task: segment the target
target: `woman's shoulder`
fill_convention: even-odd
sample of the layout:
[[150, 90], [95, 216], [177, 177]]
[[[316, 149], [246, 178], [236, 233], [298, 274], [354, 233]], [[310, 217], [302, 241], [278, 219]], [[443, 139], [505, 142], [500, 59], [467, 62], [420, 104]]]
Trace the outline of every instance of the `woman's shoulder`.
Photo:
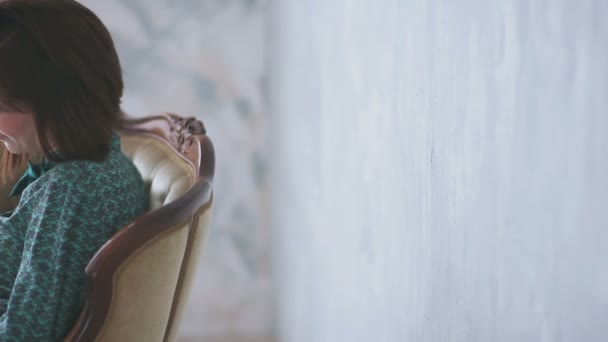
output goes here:
[[49, 171], [50, 181], [82, 187], [90, 187], [92, 190], [97, 191], [108, 187], [116, 190], [127, 189], [132, 186], [140, 186], [143, 182], [141, 176], [131, 160], [130, 160], [120, 152], [112, 151], [104, 161], [99, 162], [87, 160], [77, 160], [62, 162]]
[[60, 191], [66, 191], [72, 196], [77, 195], [84, 198], [89, 197], [95, 197], [99, 194], [104, 195], [113, 194], [120, 197], [121, 193], [134, 192], [138, 192], [143, 186], [143, 181], [137, 169], [129, 159], [120, 152], [112, 151], [105, 160], [100, 162], [88, 160], [70, 160], [57, 163], [54, 167], [45, 173], [27, 188], [23, 195], [32, 194], [46, 190], [55, 192]]
[[99, 216], [105, 219], [130, 219], [145, 210], [145, 188], [141, 177], [132, 163], [127, 157], [115, 156], [110, 155], [104, 162], [98, 162], [79, 160], [61, 162], [45, 173], [25, 190], [18, 206], [23, 213], [39, 211], [41, 207], [48, 211], [52, 208], [59, 208], [63, 211], [78, 211], [83, 213], [90, 212], [85, 216], [93, 218]]
[[26, 188], [22, 194], [21, 203], [27, 203], [30, 198], [32, 203], [45, 202], [63, 202], [75, 204], [79, 203], [97, 206], [108, 201], [118, 206], [124, 205], [125, 202], [145, 202], [145, 187], [144, 182], [138, 170], [131, 160], [121, 151], [119, 134], [113, 134], [111, 149], [105, 159], [101, 161], [83, 160], [68, 160], [54, 163], [48, 170]]

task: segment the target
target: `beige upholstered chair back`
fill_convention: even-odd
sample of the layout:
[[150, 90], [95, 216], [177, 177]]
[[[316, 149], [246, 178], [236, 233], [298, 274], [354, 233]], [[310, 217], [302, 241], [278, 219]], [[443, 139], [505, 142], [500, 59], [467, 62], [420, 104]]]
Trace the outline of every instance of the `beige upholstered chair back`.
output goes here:
[[121, 134], [123, 152], [132, 159], [142, 175], [149, 189], [150, 211], [120, 231], [100, 249], [86, 269], [91, 281], [89, 297], [76, 324], [65, 341], [133, 342], [174, 341], [196, 268], [197, 261], [207, 235], [212, 207], [212, 184], [214, 169], [214, 150], [201, 122], [192, 118], [186, 119], [170, 114], [131, 120]]

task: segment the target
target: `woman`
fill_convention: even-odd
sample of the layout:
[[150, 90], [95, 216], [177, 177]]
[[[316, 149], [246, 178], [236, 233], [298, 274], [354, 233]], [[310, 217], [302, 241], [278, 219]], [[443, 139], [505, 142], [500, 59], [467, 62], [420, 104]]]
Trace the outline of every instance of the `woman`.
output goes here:
[[[85, 300], [87, 281], [84, 269], [98, 249], [120, 228], [145, 211], [145, 198], [143, 181], [136, 168], [121, 151], [119, 137], [114, 131], [121, 123], [120, 107], [123, 85], [119, 61], [109, 32], [92, 12], [74, 0], [0, 0], [0, 139], [10, 153], [5, 153], [1, 161], [2, 177], [10, 178], [27, 166], [27, 170], [14, 187], [12, 195], [21, 196], [16, 209], [0, 218], [0, 341], [60, 341], [65, 337], [74, 323]], [[43, 160], [37, 164], [27, 160], [37, 155]]]

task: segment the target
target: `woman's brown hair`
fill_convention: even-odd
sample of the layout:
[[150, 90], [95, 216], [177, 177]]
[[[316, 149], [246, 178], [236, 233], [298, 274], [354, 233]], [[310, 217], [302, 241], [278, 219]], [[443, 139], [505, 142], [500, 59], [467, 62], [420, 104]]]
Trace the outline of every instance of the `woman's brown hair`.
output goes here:
[[[45, 157], [53, 161], [80, 159], [102, 161], [109, 151], [112, 132], [122, 123], [120, 105], [123, 89], [122, 73], [119, 61], [110, 33], [94, 13], [74, 0], [0, 0], [0, 112], [14, 112], [31, 113], [34, 117], [40, 144]], [[16, 169], [23, 165], [28, 156], [11, 154], [6, 151], [0, 160], [0, 171], [3, 177], [13, 177]]]

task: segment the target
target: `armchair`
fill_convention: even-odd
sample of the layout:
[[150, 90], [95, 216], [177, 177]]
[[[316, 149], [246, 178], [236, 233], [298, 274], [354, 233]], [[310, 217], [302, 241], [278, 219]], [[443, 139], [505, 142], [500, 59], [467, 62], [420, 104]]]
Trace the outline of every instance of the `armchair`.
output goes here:
[[139, 119], [130, 119], [120, 133], [123, 152], [133, 160], [149, 189], [150, 210], [116, 233], [107, 243], [102, 246], [87, 266], [86, 271], [90, 279], [89, 295], [77, 321], [64, 341], [72, 342], [86, 341], [111, 342], [127, 341], [131, 342], [174, 341], [196, 268], [198, 257], [203, 247], [208, 231], [213, 202], [212, 185], [214, 173], [214, 149], [202, 123], [194, 118], [183, 118], [174, 114], [165, 114]]

